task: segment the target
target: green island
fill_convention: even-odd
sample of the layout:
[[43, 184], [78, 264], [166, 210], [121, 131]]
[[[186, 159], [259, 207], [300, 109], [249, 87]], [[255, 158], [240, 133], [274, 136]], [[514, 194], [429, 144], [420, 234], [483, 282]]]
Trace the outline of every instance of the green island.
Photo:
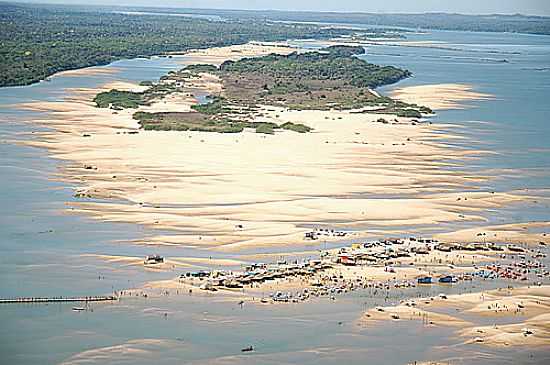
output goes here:
[[93, 100], [99, 108], [107, 108], [109, 107], [116, 110], [120, 110], [130, 108], [136, 108], [143, 105], [149, 105], [152, 101], [160, 99], [169, 94], [183, 90], [172, 83], [155, 83], [148, 81], [144, 81], [139, 84], [149, 88], [143, 92], [121, 91], [122, 90], [113, 89], [107, 92], [99, 93]]
[[166, 95], [184, 90], [186, 81], [201, 78], [204, 73], [216, 75], [221, 81], [224, 91], [219, 95], [211, 95], [207, 103], [193, 105], [191, 112], [154, 112], [136, 111], [133, 116], [144, 130], [204, 131], [208, 132], [235, 133], [241, 132], [246, 128], [253, 128], [258, 133], [272, 134], [278, 129], [304, 133], [311, 132], [311, 128], [303, 124], [285, 123], [281, 125], [270, 122], [251, 122], [257, 117], [262, 116], [261, 106], [274, 106], [297, 110], [351, 110], [356, 113], [394, 114], [401, 117], [418, 118], [433, 112], [428, 108], [398, 101], [375, 93], [371, 90], [380, 86], [394, 83], [412, 75], [409, 71], [390, 66], [380, 66], [372, 64], [356, 56], [365, 54], [364, 47], [345, 46], [332, 46], [316, 51], [302, 53], [294, 52], [288, 55], [270, 55], [225, 62], [219, 68], [213, 65], [197, 64], [188, 66], [178, 71], [171, 71], [156, 83], [145, 82], [141, 85], [150, 85], [144, 92], [133, 92], [112, 90], [98, 94], [94, 100], [98, 107], [118, 110], [149, 105], [152, 101], [161, 99]]

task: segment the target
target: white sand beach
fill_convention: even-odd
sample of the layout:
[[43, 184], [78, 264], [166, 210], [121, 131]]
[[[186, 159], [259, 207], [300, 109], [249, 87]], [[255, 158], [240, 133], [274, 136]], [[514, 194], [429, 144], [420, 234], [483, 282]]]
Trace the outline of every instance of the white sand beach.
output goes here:
[[[363, 237], [379, 233], [381, 229], [391, 231], [401, 226], [411, 228], [449, 222], [484, 221], [482, 214], [485, 209], [502, 207], [526, 198], [512, 193], [460, 192], [468, 184], [487, 180], [488, 176], [476, 176], [457, 169], [465, 160], [472, 159], [485, 151], [456, 149], [445, 143], [455, 138], [451, 126], [416, 123], [408, 118], [348, 111], [290, 110], [278, 107], [264, 107], [258, 121], [303, 123], [314, 128], [314, 132], [303, 134], [284, 131], [269, 136], [248, 131], [238, 134], [143, 131], [131, 116], [135, 110], [116, 111], [96, 108], [91, 100], [97, 92], [114, 88], [140, 91], [140, 86], [119, 82], [104, 85], [101, 90], [71, 89], [69, 98], [60, 101], [22, 104], [20, 108], [47, 112], [47, 117], [34, 121], [52, 129], [28, 144], [48, 149], [54, 158], [65, 161], [60, 176], [75, 185], [75, 193], [94, 198], [117, 198], [100, 202], [83, 201], [69, 204], [68, 212], [85, 214], [102, 221], [135, 223], [171, 232], [142, 238], [132, 244], [178, 245], [232, 251], [272, 245], [298, 246], [319, 244], [304, 241], [304, 234], [310, 227], [319, 226], [352, 229], [348, 237]], [[221, 60], [276, 52], [287, 53], [293, 50], [287, 46], [248, 44], [199, 51], [180, 57], [180, 63], [217, 63]], [[196, 99], [189, 93], [178, 93], [138, 110], [146, 111], [188, 111]], [[221, 91], [221, 85], [215, 77], [204, 74], [192, 87], [216, 93]], [[376, 122], [381, 116], [391, 121], [387, 124]]]

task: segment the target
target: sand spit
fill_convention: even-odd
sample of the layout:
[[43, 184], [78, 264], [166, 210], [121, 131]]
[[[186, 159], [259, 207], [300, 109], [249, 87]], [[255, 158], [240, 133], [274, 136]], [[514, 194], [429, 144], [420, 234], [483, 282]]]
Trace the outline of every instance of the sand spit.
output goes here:
[[116, 74], [119, 70], [115, 67], [94, 66], [90, 67], [72, 70], [62, 71], [55, 74], [48, 78], [52, 78], [62, 76], [68, 76], [72, 77], [79, 76], [88, 76], [103, 75], [107, 75]]
[[210, 268], [218, 266], [221, 267], [230, 267], [239, 266], [244, 264], [247, 262], [231, 259], [191, 257], [171, 257], [162, 263], [152, 264], [144, 264], [144, 258], [141, 257], [105, 255], [91, 254], [84, 254], [80, 257], [89, 257], [99, 259], [111, 263], [120, 264], [124, 266], [142, 266], [147, 269], [167, 271], [171, 271], [176, 269], [187, 268], [195, 269]]
[[[378, 307], [367, 311], [360, 322], [364, 324], [374, 321], [389, 320], [397, 321], [407, 319], [413, 320], [418, 319], [430, 325], [443, 325], [460, 327], [456, 334], [465, 340], [465, 344], [479, 344], [502, 347], [507, 346], [550, 346], [550, 286], [531, 286], [518, 288], [498, 289], [489, 291], [445, 296], [441, 295], [436, 297], [413, 300], [408, 300], [398, 306], [390, 307]], [[489, 325], [485, 324], [489, 318], [493, 323]], [[447, 313], [453, 311], [452, 316]]]
[[364, 315], [364, 319], [363, 324], [367, 325], [372, 321], [390, 320], [394, 321], [409, 320], [414, 320], [421, 321], [426, 324], [438, 326], [465, 326], [469, 324], [469, 322], [460, 319], [449, 315], [432, 312], [409, 306], [399, 305], [400, 306], [388, 307], [378, 307], [368, 310]]
[[471, 327], [463, 330], [459, 333], [465, 337], [474, 337], [466, 343], [482, 343], [491, 346], [501, 347], [514, 346], [550, 346], [550, 314], [543, 314], [528, 319], [522, 322], [510, 324]]
[[[501, 289], [477, 296], [478, 301], [471, 301], [467, 312], [482, 316], [494, 318], [495, 323], [491, 325], [479, 325], [463, 329], [459, 332], [460, 336], [471, 338], [465, 343], [482, 343], [487, 345], [500, 347], [511, 346], [550, 346], [550, 286], [526, 287], [515, 289]], [[517, 319], [509, 320], [504, 323], [498, 323], [497, 318], [520, 317]]]
[[178, 58], [177, 54], [175, 60], [182, 61], [183, 65], [194, 63], [205, 63], [219, 65], [228, 60], [238, 60], [242, 58], [263, 56], [271, 54], [277, 54], [286, 55], [299, 50], [297, 48], [290, 46], [286, 43], [282, 42], [251, 42], [246, 44], [195, 50], [185, 53], [183, 57]]
[[464, 84], [449, 84], [438, 84], [413, 86], [396, 89], [390, 92], [390, 96], [408, 103], [415, 103], [421, 105], [425, 105], [435, 110], [448, 109], [463, 109], [469, 107], [465, 104], [470, 101], [490, 100], [494, 97], [489, 94], [474, 91], [473, 86]]
[[179, 347], [186, 346], [179, 341], [163, 339], [144, 338], [132, 340], [116, 345], [93, 348], [76, 354], [61, 363], [61, 365], [99, 364], [104, 364], [106, 361], [114, 363], [118, 363], [131, 362], [137, 359], [153, 362], [157, 361], [158, 354], [161, 350], [164, 353], [170, 353], [170, 350], [177, 346]]
[[517, 223], [500, 225], [480, 226], [473, 228], [464, 229], [453, 232], [434, 235], [437, 239], [456, 242], [490, 241], [503, 242], [519, 242], [534, 245], [550, 245], [550, 222], [525, 222], [521, 223]]

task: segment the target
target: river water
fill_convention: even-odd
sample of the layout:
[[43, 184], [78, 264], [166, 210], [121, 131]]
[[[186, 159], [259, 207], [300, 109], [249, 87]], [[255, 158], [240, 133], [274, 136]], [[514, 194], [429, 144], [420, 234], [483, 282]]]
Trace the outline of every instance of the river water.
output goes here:
[[[344, 296], [334, 302], [321, 299], [306, 303], [281, 306], [239, 306], [219, 300], [195, 296], [170, 297], [155, 299], [126, 299], [115, 305], [93, 305], [94, 312], [74, 313], [67, 304], [0, 306], [0, 353], [5, 364], [55, 364], [69, 360], [73, 364], [114, 363], [150, 364], [199, 363], [333, 363], [338, 361], [348, 363], [397, 364], [430, 359], [453, 359], [459, 364], [541, 364], [550, 362], [550, 356], [543, 350], [519, 349], [494, 350], [474, 345], [464, 346], [446, 328], [427, 328], [416, 322], [380, 325], [372, 329], [357, 325], [356, 321], [365, 307], [384, 303], [384, 299], [366, 291]], [[131, 267], [115, 266], [81, 257], [81, 253], [135, 256], [150, 254], [147, 248], [119, 243], [147, 235], [146, 229], [138, 225], [102, 223], [67, 212], [65, 203], [73, 200], [74, 187], [58, 179], [59, 162], [49, 158], [46, 151], [15, 143], [29, 138], [41, 128], [27, 122], [36, 114], [18, 109], [14, 104], [28, 101], [55, 100], [65, 95], [65, 89], [75, 87], [93, 87], [115, 80], [130, 81], [153, 80], [179, 66], [178, 59], [155, 58], [118, 61], [106, 67], [113, 73], [89, 76], [62, 75], [32, 86], [0, 89], [0, 250], [0, 297], [104, 294], [116, 289], [132, 287], [146, 281], [172, 277], [173, 273], [146, 272]], [[550, 185], [550, 104], [548, 100], [550, 85], [550, 36], [438, 31], [407, 35], [407, 41], [439, 41], [438, 46], [368, 45], [366, 58], [372, 63], [396, 65], [412, 70], [414, 77], [382, 90], [414, 85], [449, 83], [471, 84], [476, 91], [494, 95], [494, 100], [471, 102], [468, 109], [441, 111], [431, 121], [459, 125], [452, 132], [465, 135], [464, 147], [486, 149], [497, 153], [481, 156], [460, 168], [495, 177], [489, 182], [471, 188], [504, 191], [527, 189], [545, 196]], [[550, 221], [549, 205], [527, 203], [484, 214], [491, 223]], [[432, 295], [441, 292], [469, 291], [497, 285], [493, 283], [474, 282], [451, 288], [437, 288], [430, 292], [416, 292], [412, 295]], [[240, 349], [251, 344], [257, 349], [253, 354], [242, 355]], [[160, 248], [155, 252], [168, 255], [171, 251]]]

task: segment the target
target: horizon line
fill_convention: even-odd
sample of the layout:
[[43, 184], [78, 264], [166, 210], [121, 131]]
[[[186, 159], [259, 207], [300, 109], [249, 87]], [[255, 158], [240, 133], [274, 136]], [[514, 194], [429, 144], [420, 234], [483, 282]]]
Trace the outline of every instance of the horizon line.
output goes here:
[[268, 8], [256, 9], [246, 8], [202, 7], [166, 5], [159, 4], [154, 6], [148, 5], [112, 4], [94, 4], [92, 5], [84, 3], [69, 3], [64, 0], [49, 2], [45, 2], [38, 0], [20, 1], [0, 0], [1, 3], [20, 5], [39, 5], [50, 6], [61, 5], [71, 7], [92, 7], [99, 8], [103, 7], [118, 8], [126, 8], [131, 7], [135, 8], [152, 9], [156, 8], [186, 10], [224, 11], [237, 12], [241, 11], [254, 12], [308, 13], [331, 14], [338, 14], [375, 15], [439, 15], [478, 16], [516, 16], [527, 17], [550, 18], [550, 14], [541, 15], [516, 12], [510, 13], [468, 13], [441, 11], [407, 12], [384, 12], [386, 11], [373, 12], [357, 10], [317, 10], [295, 9], [278, 9]]

